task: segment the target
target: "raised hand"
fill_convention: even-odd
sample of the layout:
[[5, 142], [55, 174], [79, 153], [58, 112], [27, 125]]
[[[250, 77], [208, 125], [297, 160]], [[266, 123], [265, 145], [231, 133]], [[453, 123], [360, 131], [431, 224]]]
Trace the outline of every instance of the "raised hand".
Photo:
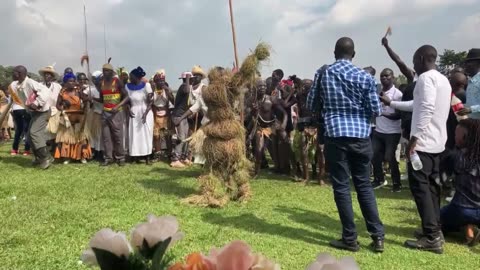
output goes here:
[[385, 47], [388, 46], [388, 39], [385, 37], [383, 37], [381, 42], [383, 47], [384, 45]]

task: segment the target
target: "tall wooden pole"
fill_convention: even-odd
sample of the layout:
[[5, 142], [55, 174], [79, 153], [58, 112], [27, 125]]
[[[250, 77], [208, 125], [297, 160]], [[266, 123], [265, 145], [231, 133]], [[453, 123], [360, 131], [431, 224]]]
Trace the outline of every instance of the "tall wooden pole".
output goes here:
[[231, 24], [233, 40], [234, 51], [235, 63], [236, 67], [239, 68], [239, 64], [237, 48], [236, 35], [234, 20], [233, 9], [232, 0], [229, 0], [229, 8], [230, 12]]
[[[240, 68], [239, 64], [237, 47], [236, 34], [234, 21], [233, 8], [232, 0], [229, 0], [229, 7], [231, 23], [232, 34], [234, 51], [235, 63], [237, 70]], [[243, 94], [240, 98], [239, 106], [240, 108], [240, 120], [243, 125], [244, 121], [244, 98]]]
[[107, 45], [106, 30], [106, 26], [104, 23], [104, 51], [105, 63], [107, 63]]

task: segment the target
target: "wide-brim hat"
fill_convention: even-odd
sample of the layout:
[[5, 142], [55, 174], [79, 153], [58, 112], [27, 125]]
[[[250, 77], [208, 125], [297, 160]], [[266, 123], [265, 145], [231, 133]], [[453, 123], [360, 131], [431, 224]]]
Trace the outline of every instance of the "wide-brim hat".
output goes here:
[[480, 60], [480, 48], [474, 48], [470, 50], [469, 51], [465, 60], [466, 61], [476, 60]]
[[47, 66], [43, 68], [38, 71], [39, 75], [43, 77], [45, 73], [49, 73], [53, 75], [56, 80], [59, 76], [59, 75], [55, 70], [53, 66]]
[[113, 65], [109, 64], [111, 63], [107, 63], [103, 65], [102, 68], [103, 69], [114, 71], [115, 71]]
[[208, 76], [207, 75], [203, 69], [199, 66], [194, 66], [191, 73], [194, 75], [198, 74], [202, 76], [202, 79], [204, 79]]
[[186, 76], [190, 74], [191, 77], [193, 75], [192, 72], [189, 72], [187, 71], [182, 73], [181, 74], [179, 78], [180, 79], [185, 79], [188, 77]]

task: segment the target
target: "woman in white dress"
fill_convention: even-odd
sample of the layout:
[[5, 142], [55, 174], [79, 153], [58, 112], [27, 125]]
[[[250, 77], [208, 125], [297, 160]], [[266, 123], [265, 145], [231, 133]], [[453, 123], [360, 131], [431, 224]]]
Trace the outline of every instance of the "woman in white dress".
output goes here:
[[142, 79], [146, 74], [141, 67], [138, 67], [130, 72], [130, 83], [127, 83], [125, 87], [128, 93], [130, 104], [129, 114], [130, 114], [128, 131], [129, 139], [129, 156], [133, 157], [138, 162], [141, 157], [145, 157], [147, 165], [150, 165], [150, 156], [153, 150], [153, 134], [154, 120], [153, 113], [151, 110], [153, 99], [153, 92], [151, 86], [148, 82], [144, 82]]

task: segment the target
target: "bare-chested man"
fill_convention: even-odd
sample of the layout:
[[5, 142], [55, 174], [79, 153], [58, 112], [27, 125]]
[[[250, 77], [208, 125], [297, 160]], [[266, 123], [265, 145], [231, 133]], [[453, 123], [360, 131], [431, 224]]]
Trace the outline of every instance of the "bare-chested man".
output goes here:
[[252, 112], [253, 116], [253, 129], [248, 139], [254, 139], [255, 171], [256, 176], [259, 173], [262, 161], [262, 156], [265, 146], [266, 141], [268, 141], [269, 150], [275, 165], [275, 169], [278, 169], [278, 161], [276, 147], [269, 147], [277, 144], [280, 137], [281, 138], [286, 139], [287, 138], [285, 130], [287, 120], [285, 111], [282, 106], [273, 100], [271, 96], [265, 94], [267, 89], [265, 80], [258, 80], [256, 84], [257, 89], [257, 98], [253, 106]]
[[308, 167], [310, 163], [312, 165], [313, 177], [315, 177], [317, 171], [316, 169], [318, 164], [318, 180], [320, 185], [324, 185], [325, 183], [323, 179], [325, 171], [325, 165], [323, 151], [323, 146], [318, 143], [316, 122], [312, 112], [307, 107], [306, 99], [314, 81], [307, 79], [303, 79], [297, 95], [297, 107], [299, 119], [297, 125], [297, 136], [294, 140], [295, 146], [299, 148], [295, 153], [298, 162], [299, 160], [302, 166], [301, 170], [303, 179], [308, 182], [309, 178], [309, 174]]

